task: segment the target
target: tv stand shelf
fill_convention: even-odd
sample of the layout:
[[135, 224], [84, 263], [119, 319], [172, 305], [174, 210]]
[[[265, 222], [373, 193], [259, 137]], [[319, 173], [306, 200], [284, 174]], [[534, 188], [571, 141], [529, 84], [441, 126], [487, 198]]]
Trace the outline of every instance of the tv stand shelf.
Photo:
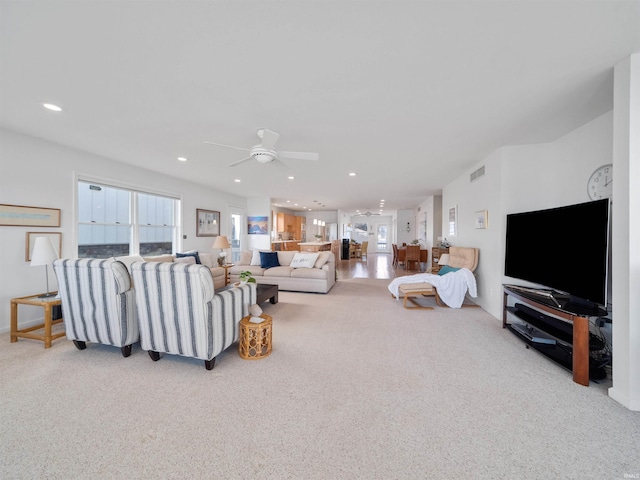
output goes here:
[[[573, 381], [584, 386], [589, 386], [589, 358], [590, 353], [589, 346], [589, 322], [587, 317], [564, 310], [558, 306], [554, 300], [544, 295], [538, 295], [534, 292], [523, 290], [515, 286], [503, 285], [503, 329], [510, 325], [507, 321], [508, 305], [508, 297], [510, 296], [528, 306], [572, 324], [572, 333], [571, 346], [572, 350], [571, 369], [573, 373]], [[567, 341], [567, 337], [561, 339]]]

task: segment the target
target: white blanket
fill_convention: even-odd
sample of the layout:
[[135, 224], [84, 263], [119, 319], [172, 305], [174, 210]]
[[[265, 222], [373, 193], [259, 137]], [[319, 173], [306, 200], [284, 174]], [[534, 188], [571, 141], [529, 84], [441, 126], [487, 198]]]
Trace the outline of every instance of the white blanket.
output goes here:
[[460, 308], [464, 301], [467, 291], [473, 298], [477, 298], [477, 287], [475, 278], [473, 274], [469, 269], [462, 268], [454, 272], [451, 272], [441, 276], [433, 274], [419, 274], [408, 276], [398, 277], [391, 282], [388, 287], [389, 291], [399, 300], [398, 286], [405, 283], [419, 283], [426, 282], [436, 287], [439, 296], [445, 304], [452, 308]]

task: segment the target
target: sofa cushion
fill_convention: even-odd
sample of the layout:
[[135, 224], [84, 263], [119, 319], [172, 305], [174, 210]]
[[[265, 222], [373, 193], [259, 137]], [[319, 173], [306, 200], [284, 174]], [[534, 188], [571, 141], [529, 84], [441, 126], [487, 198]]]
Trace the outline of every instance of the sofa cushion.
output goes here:
[[297, 251], [291, 250], [293, 251], [279, 251], [277, 252], [280, 265], [285, 266], [289, 266], [296, 253], [298, 253], [298, 251]]
[[195, 263], [197, 264], [201, 264], [201, 263], [198, 252], [188, 252], [184, 253], [176, 253], [176, 258], [182, 258], [186, 257], [191, 256], [195, 258]]
[[323, 251], [319, 253], [318, 257], [314, 265], [315, 268], [322, 268], [323, 265], [327, 263], [330, 257], [331, 253], [330, 251]]
[[279, 266], [277, 267], [270, 268], [264, 272], [264, 276], [271, 277], [291, 277], [294, 270], [296, 270], [289, 266]]
[[177, 257], [174, 261], [174, 263], [197, 264], [194, 256], [187, 256], [185, 257]]
[[236, 265], [229, 269], [229, 274], [234, 275], [238, 275], [244, 271], [249, 271], [254, 276], [263, 276], [265, 271], [266, 270], [259, 266], [245, 265]]
[[292, 270], [291, 274], [291, 278], [304, 278], [323, 279], [323, 280], [327, 278], [327, 270], [315, 268], [297, 268]]
[[250, 265], [254, 266], [258, 266], [261, 264], [260, 253], [263, 252], [269, 252], [272, 250], [265, 250], [253, 249], [253, 252], [251, 260]]
[[147, 262], [157, 262], [160, 263], [171, 262], [175, 261], [173, 255], [168, 254], [164, 254], [164, 255], [151, 256], [143, 257], [143, 260]]
[[269, 269], [269, 268], [281, 266], [280, 265], [278, 258], [277, 252], [260, 252], [260, 260], [261, 258], [260, 264], [261, 268]]
[[295, 254], [295, 255], [290, 264], [291, 267], [296, 268], [313, 268], [317, 259], [319, 255], [317, 252], [313, 253], [305, 253], [299, 252]]

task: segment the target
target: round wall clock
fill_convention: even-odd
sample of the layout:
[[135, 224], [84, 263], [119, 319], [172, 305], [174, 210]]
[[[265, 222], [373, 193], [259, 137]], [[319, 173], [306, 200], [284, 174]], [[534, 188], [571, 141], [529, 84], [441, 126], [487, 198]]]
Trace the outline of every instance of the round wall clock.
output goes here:
[[587, 191], [590, 199], [595, 200], [606, 198], [611, 199], [613, 186], [612, 180], [613, 165], [611, 164], [601, 166], [594, 171], [587, 182]]

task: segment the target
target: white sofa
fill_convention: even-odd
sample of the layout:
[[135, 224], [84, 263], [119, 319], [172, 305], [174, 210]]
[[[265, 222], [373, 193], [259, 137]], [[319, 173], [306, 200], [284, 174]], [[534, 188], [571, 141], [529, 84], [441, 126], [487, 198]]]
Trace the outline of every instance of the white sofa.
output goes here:
[[[179, 258], [176, 255], [166, 254], [164, 255], [151, 256], [143, 257], [134, 255], [123, 257], [117, 257], [116, 259], [124, 263], [130, 271], [131, 264], [136, 261], [157, 262], [163, 263], [166, 262], [195, 263], [195, 256], [190, 256]], [[199, 260], [201, 264], [209, 268], [213, 278], [214, 284], [214, 288], [217, 290], [225, 286], [225, 270], [217, 265], [217, 261], [212, 253], [197, 252]], [[181, 255], [192, 255], [196, 252], [190, 251]]]
[[335, 255], [329, 251], [318, 253], [312, 268], [304, 267], [296, 267], [291, 265], [297, 254], [308, 256], [309, 252], [287, 251], [270, 252], [265, 250], [265, 252], [276, 254], [280, 265], [269, 268], [262, 268], [256, 261], [254, 252], [242, 252], [239, 262], [229, 269], [230, 281], [235, 282], [239, 281], [239, 274], [244, 271], [250, 271], [258, 283], [278, 285], [279, 290], [318, 293], [327, 293], [334, 286], [336, 277], [335, 266]]

